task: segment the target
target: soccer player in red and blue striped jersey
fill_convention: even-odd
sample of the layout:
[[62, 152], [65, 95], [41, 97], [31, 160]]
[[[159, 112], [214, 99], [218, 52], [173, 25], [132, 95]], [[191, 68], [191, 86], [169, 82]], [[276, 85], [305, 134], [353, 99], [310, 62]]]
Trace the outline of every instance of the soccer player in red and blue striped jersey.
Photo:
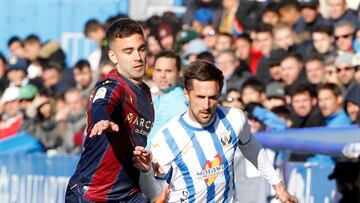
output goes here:
[[132, 155], [135, 146], [145, 146], [147, 141], [147, 136], [151, 129], [154, 117], [154, 112], [149, 87], [141, 81], [145, 70], [145, 59], [146, 51], [144, 35], [141, 27], [137, 22], [130, 19], [122, 19], [113, 23], [107, 30], [107, 38], [109, 45], [109, 50], [108, 54], [111, 61], [116, 65], [116, 69], [106, 75], [102, 76], [96, 84], [89, 97], [87, 108], [87, 122], [86, 137], [82, 154], [76, 170], [69, 182], [66, 194], [66, 202], [148, 202], [147, 198], [141, 193], [139, 186], [139, 170], [133, 167]]

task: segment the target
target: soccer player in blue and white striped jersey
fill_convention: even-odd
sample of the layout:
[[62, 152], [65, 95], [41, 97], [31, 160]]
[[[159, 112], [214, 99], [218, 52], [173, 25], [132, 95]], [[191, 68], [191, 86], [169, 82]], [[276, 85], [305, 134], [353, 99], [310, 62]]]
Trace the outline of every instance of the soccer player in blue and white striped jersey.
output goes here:
[[[189, 103], [188, 111], [174, 118], [161, 128], [155, 136], [150, 147], [151, 151], [145, 151], [143, 147], [135, 147], [133, 161], [136, 168], [141, 169], [140, 186], [143, 193], [151, 200], [156, 199], [168, 183], [169, 192], [166, 202], [235, 202], [235, 187], [242, 187], [234, 182], [234, 170], [242, 170], [233, 168], [235, 150], [238, 146], [246, 158], [255, 165], [260, 172], [274, 188], [279, 199], [285, 202], [297, 202], [296, 198], [289, 194], [281, 180], [275, 172], [261, 144], [257, 142], [251, 134], [248, 122], [244, 114], [241, 110], [217, 105], [224, 78], [222, 72], [209, 62], [199, 60], [192, 63], [184, 72], [185, 96]], [[153, 165], [155, 161], [161, 167], [157, 170]], [[164, 173], [154, 176], [154, 171]]]

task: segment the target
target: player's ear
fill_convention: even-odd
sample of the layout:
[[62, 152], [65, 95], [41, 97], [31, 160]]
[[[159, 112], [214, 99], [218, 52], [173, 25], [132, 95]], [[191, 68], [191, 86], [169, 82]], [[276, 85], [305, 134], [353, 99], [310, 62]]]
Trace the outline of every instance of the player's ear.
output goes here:
[[189, 102], [189, 94], [187, 90], [186, 89], [185, 87], [184, 89], [184, 96], [187, 102]]
[[111, 61], [115, 64], [117, 64], [118, 63], [117, 58], [114, 52], [110, 50], [108, 51], [108, 55]]

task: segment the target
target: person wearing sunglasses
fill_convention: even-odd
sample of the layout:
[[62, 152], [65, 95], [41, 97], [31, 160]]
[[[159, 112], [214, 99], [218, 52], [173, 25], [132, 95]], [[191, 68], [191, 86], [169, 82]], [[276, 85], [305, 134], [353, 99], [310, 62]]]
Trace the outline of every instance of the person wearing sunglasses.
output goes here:
[[353, 43], [353, 37], [355, 29], [353, 24], [352, 23], [347, 21], [343, 21], [336, 25], [334, 29], [334, 33], [335, 43], [338, 50], [343, 51], [347, 51], [352, 52], [353, 50], [352, 41]]
[[352, 65], [352, 61], [354, 54], [353, 54], [349, 52], [345, 52], [345, 53], [341, 55], [336, 58], [335, 63], [336, 70], [338, 77], [339, 81], [342, 86], [346, 90], [355, 83], [356, 83], [354, 78], [355, 70], [353, 66]]

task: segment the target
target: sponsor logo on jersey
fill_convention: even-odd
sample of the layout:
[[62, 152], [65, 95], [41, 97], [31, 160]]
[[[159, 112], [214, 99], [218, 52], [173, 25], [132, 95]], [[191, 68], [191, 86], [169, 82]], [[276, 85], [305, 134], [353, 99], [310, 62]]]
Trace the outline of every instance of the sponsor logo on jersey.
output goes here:
[[211, 186], [219, 174], [222, 174], [224, 171], [224, 166], [222, 162], [222, 159], [220, 154], [217, 154], [212, 161], [210, 160], [208, 160], [206, 161], [202, 171], [197, 173], [197, 177], [200, 179], [204, 179], [205, 183], [209, 186]]

